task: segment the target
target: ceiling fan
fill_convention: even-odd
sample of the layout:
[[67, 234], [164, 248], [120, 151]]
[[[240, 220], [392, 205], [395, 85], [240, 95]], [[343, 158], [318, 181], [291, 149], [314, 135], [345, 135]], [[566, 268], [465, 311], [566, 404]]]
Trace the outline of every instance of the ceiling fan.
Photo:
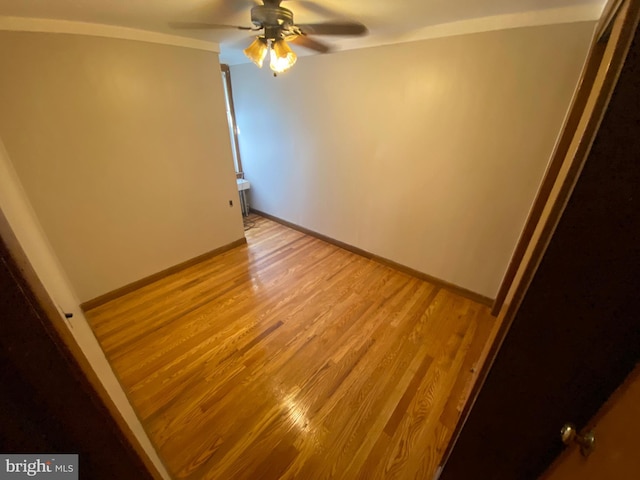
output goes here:
[[288, 41], [321, 53], [328, 53], [331, 49], [328, 45], [310, 37], [310, 35], [326, 35], [357, 36], [367, 34], [367, 29], [363, 24], [356, 22], [327, 22], [311, 24], [295, 24], [292, 11], [281, 6], [282, 0], [263, 0], [263, 4], [252, 7], [251, 16], [252, 27], [193, 22], [171, 22], [170, 27], [185, 29], [213, 29], [228, 28], [255, 32], [259, 32], [251, 45], [243, 51], [246, 56], [261, 68], [265, 58], [270, 50], [270, 68], [274, 71], [274, 75], [284, 72], [293, 66], [297, 59], [296, 55], [289, 46]]

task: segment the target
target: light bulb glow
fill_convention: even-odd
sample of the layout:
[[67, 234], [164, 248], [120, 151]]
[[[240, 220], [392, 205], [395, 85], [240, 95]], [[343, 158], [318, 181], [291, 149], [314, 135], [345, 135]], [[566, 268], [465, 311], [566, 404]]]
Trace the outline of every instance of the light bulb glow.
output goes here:
[[289, 69], [296, 63], [297, 59], [296, 55], [284, 40], [277, 40], [272, 43], [270, 55], [270, 68], [276, 73], [282, 73]]

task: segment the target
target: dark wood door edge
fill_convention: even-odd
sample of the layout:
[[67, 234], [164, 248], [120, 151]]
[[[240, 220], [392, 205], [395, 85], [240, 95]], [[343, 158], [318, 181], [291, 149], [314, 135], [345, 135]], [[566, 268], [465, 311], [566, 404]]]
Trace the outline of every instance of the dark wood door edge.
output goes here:
[[596, 40], [599, 41], [608, 37], [608, 34], [610, 34], [613, 22], [618, 12], [624, 1], [625, 0], [608, 0], [608, 1], [603, 10], [601, 18], [596, 27]]
[[595, 102], [593, 113], [588, 120], [565, 181], [562, 186], [541, 231], [539, 240], [531, 248], [531, 260], [524, 265], [519, 265], [523, 275], [518, 285], [511, 285], [511, 301], [502, 307], [497, 321], [495, 338], [490, 347], [484, 363], [480, 368], [477, 379], [469, 396], [442, 460], [440, 470], [445, 467], [458, 438], [492, 367], [498, 353], [535, 274], [562, 214], [589, 153], [621, 72], [640, 19], [640, 1], [630, 0], [620, 10], [620, 32], [611, 59], [606, 66], [606, 74]]
[[12, 270], [23, 291], [34, 308], [38, 312], [44, 328], [52, 340], [69, 363], [72, 369], [76, 371], [80, 382], [86, 387], [86, 391], [91, 395], [93, 402], [109, 416], [113, 419], [120, 435], [120, 441], [126, 447], [139, 459], [154, 479], [163, 480], [162, 476], [142, 446], [111, 398], [87, 359], [73, 337], [64, 324], [63, 318], [35, 272], [12, 230], [2, 211], [0, 209], [0, 239], [7, 249], [13, 266]]
[[565, 159], [589, 97], [606, 45], [594, 39], [587, 56], [586, 67], [581, 74], [574, 96], [569, 107], [569, 113], [566, 118], [557, 142], [528, 216], [511, 258], [492, 307], [492, 312], [494, 316], [498, 315], [516, 276], [539, 221]]

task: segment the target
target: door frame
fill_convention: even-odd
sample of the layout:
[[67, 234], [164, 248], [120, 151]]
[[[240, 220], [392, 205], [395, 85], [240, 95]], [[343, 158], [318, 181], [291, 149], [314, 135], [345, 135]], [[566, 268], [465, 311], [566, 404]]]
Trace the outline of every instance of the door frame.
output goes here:
[[14, 272], [17, 276], [16, 280], [18, 284], [22, 282], [26, 289], [21, 286], [27, 298], [39, 308], [43, 315], [39, 316], [48, 334], [72, 368], [80, 373], [88, 395], [97, 406], [107, 412], [116, 424], [122, 444], [141, 460], [146, 469], [154, 479], [160, 480], [164, 478], [139, 441], [110, 396], [86, 357], [66, 326], [64, 318], [40, 280], [19, 242], [2, 210], [0, 210], [0, 237], [18, 271]]
[[594, 35], [576, 90], [570, 104], [569, 109], [549, 163], [511, 258], [492, 307], [492, 313], [495, 317], [500, 314], [510, 290], [516, 281], [519, 268], [526, 259], [526, 253], [529, 246], [532, 242], [535, 230], [539, 223], [544, 220], [543, 213], [546, 206], [551, 200], [550, 196], [555, 185], [559, 178], [560, 173], [586, 108], [599, 70], [613, 26], [613, 22], [624, 0], [609, 0], [603, 11], [602, 15], [595, 28]]
[[[498, 316], [496, 323], [480, 359], [481, 366], [453, 434], [436, 473], [435, 480], [439, 477], [452, 453], [509, 330], [549, 244], [586, 161], [616, 85], [640, 20], [640, 0], [609, 0], [594, 31], [594, 37], [586, 64], [552, 158], [513, 256], [492, 312]], [[602, 57], [595, 68], [588, 63], [594, 55]]]

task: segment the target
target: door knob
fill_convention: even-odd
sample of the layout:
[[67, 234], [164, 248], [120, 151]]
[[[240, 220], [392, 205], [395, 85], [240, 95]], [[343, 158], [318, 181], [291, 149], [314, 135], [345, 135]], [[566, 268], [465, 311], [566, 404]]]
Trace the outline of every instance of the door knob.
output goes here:
[[593, 430], [590, 431], [584, 434], [579, 434], [574, 425], [567, 423], [561, 428], [561, 437], [564, 444], [569, 445], [572, 443], [577, 443], [580, 447], [581, 454], [585, 457], [589, 456], [595, 448], [595, 435]]

